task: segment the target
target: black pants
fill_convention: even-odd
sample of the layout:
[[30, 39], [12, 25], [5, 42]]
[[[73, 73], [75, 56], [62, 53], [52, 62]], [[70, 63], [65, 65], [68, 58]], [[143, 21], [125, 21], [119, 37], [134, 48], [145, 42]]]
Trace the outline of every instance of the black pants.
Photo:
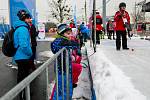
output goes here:
[[88, 38], [87, 33], [81, 33], [83, 34], [84, 42], [87, 42], [87, 36]]
[[82, 47], [84, 43], [83, 42], [83, 35], [80, 31], [78, 35], [80, 42], [80, 50], [81, 48]]
[[31, 58], [32, 60], [36, 59], [36, 46], [33, 46], [31, 47], [32, 51], [33, 54]]
[[108, 39], [111, 39], [112, 34], [113, 35], [113, 39], [115, 39], [115, 38], [114, 34], [115, 36], [114, 31], [108, 31]]
[[122, 38], [122, 46], [123, 50], [125, 48], [127, 48], [127, 32], [125, 31], [116, 31], [116, 49], [120, 49], [121, 47], [121, 36]]
[[[27, 77], [30, 73], [31, 67], [32, 67], [29, 60], [16, 60], [16, 62], [18, 66], [18, 70], [17, 79], [17, 83], [21, 82], [21, 81]], [[20, 96], [20, 100], [26, 100], [25, 97], [25, 91], [24, 90], [18, 95]]]
[[[100, 44], [100, 34], [102, 34], [102, 31], [96, 31], [96, 44]], [[94, 30], [92, 32], [92, 37], [93, 45], [95, 43]]]

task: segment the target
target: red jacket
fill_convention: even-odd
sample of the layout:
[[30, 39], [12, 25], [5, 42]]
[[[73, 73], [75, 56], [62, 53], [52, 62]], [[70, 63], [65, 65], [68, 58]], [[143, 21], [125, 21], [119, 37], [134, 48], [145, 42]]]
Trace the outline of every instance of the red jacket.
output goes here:
[[[102, 26], [102, 18], [98, 13], [96, 16], [96, 30], [98, 31], [102, 31], [103, 27]], [[93, 22], [94, 17], [93, 16], [91, 17], [90, 18], [91, 23], [90, 21], [91, 25], [92, 23], [92, 27], [94, 27], [92, 22]]]
[[119, 15], [121, 15], [121, 11], [117, 11], [115, 15], [114, 20], [116, 23], [116, 29], [115, 27], [116, 31], [124, 31], [125, 30], [124, 21], [123, 23], [123, 18], [126, 18], [129, 25], [130, 23], [130, 17], [127, 11], [124, 11], [124, 13], [122, 17]]
[[101, 27], [102, 23], [102, 17], [100, 15], [96, 15], [96, 30], [98, 31], [102, 31], [102, 25]]

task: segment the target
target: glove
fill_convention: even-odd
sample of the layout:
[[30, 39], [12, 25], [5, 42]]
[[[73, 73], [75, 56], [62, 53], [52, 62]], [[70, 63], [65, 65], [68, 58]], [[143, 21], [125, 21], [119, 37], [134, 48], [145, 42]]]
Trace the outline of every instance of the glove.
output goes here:
[[81, 56], [81, 50], [79, 49], [77, 49], [77, 55]]
[[118, 18], [121, 19], [122, 19], [122, 15], [118, 15]]

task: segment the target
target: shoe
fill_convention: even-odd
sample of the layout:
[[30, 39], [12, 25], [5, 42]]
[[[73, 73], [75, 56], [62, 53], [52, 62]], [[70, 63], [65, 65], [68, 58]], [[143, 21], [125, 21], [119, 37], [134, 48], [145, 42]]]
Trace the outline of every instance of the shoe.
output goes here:
[[123, 48], [123, 50], [129, 50], [129, 48]]
[[73, 83], [73, 88], [76, 88], [77, 86], [78, 85]]
[[118, 51], [120, 51], [120, 49], [118, 48], [115, 49]]

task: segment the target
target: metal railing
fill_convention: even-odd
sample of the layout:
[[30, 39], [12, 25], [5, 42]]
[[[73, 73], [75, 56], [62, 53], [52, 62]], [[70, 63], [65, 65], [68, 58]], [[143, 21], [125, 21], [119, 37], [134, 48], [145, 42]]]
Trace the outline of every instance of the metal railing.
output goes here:
[[[59, 100], [58, 93], [58, 66], [57, 68], [58, 62], [58, 57], [61, 57], [61, 61], [62, 75], [62, 82], [63, 100], [64, 100], [64, 77], [63, 72], [64, 74], [63, 68], [66, 67], [66, 76], [67, 90], [66, 88], [67, 95], [66, 93], [67, 100], [69, 100], [70, 96], [69, 98], [69, 80], [68, 82], [69, 78], [69, 53], [67, 49], [65, 48], [62, 49], [58, 52], [51, 58], [49, 59], [42, 65], [28, 76], [22, 81], [9, 91], [3, 96], [0, 99], [1, 100], [11, 100], [15, 98], [19, 93], [25, 89], [25, 92], [26, 100], [30, 100], [31, 99], [30, 94], [30, 85], [33, 80], [44, 71], [46, 71], [46, 88], [47, 86], [46, 95], [46, 100], [49, 100], [50, 95], [48, 93], [48, 88], [49, 80], [48, 69], [49, 65], [53, 63], [54, 61], [56, 66], [55, 69], [56, 85], [56, 95], [57, 95], [56, 99]], [[65, 54], [66, 60], [65, 58], [66, 62], [64, 67], [63, 61], [64, 51], [66, 55]]]

